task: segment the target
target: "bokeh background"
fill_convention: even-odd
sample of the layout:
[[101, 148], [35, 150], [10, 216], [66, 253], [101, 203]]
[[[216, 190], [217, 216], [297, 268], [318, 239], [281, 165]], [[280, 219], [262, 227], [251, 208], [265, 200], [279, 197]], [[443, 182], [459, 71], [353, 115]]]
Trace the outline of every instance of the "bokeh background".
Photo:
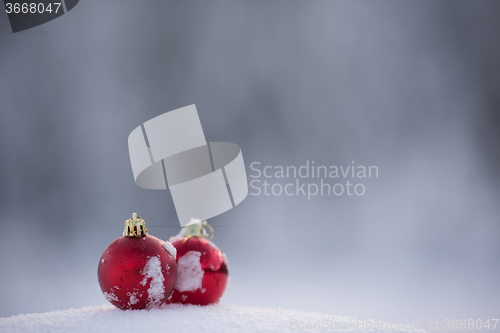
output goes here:
[[420, 321], [427, 325], [429, 319], [498, 318], [500, 307], [500, 204], [499, 177], [500, 163], [500, 3], [496, 1], [348, 1], [322, 0], [300, 1], [112, 1], [82, 0], [75, 9], [58, 19], [25, 32], [12, 34], [6, 15], [0, 15], [0, 316], [104, 304], [97, 280], [97, 263], [104, 249], [123, 232], [123, 222], [135, 211], [146, 219], [150, 233], [165, 240], [180, 230], [169, 191], [142, 190], [134, 184], [127, 148], [127, 135], [138, 125], [164, 112], [196, 103], [207, 140], [238, 143], [247, 166], [256, 160], [264, 165], [303, 165], [307, 159], [323, 165], [377, 165], [380, 178], [367, 180], [364, 197], [325, 197], [251, 196], [234, 209], [208, 221], [216, 227], [215, 243], [229, 256], [231, 282], [222, 303], [296, 309], [393, 321]]

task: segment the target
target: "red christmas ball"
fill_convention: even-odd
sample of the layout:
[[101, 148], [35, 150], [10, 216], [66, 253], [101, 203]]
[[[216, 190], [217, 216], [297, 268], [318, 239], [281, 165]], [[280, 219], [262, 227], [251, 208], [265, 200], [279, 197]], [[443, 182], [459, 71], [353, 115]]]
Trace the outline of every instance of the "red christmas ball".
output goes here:
[[228, 265], [227, 258], [215, 244], [204, 236], [204, 231], [194, 234], [188, 231], [182, 235], [171, 238], [172, 245], [177, 249], [177, 260], [178, 278], [173, 293], [167, 302], [174, 303], [205, 305], [218, 303], [225, 290], [228, 280]]
[[115, 306], [121, 309], [148, 309], [160, 306], [170, 295], [174, 288], [177, 276], [176, 257], [175, 248], [169, 243], [147, 234], [143, 220], [135, 214], [132, 220], [127, 220], [124, 236], [117, 239], [108, 246], [101, 257], [98, 268], [98, 278], [100, 287], [106, 299]]

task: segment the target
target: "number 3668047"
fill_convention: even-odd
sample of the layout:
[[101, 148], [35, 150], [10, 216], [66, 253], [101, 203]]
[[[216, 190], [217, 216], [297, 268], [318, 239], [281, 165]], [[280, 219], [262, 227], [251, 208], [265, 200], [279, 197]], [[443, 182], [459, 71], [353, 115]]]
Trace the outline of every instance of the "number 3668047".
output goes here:
[[7, 14], [15, 13], [16, 14], [21, 13], [26, 14], [30, 13], [33, 14], [40, 13], [38, 14], [45, 13], [58, 13], [59, 9], [60, 9], [61, 3], [49, 3], [46, 7], [44, 3], [6, 3], [6, 10]]

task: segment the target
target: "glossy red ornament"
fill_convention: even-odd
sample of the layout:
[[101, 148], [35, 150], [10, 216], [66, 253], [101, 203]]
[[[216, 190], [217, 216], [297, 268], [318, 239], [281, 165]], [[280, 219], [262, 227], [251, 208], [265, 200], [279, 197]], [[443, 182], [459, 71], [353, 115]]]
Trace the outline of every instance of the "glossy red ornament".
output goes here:
[[[177, 273], [175, 249], [169, 242], [165, 242], [153, 236], [147, 234], [143, 220], [134, 213], [133, 219], [127, 221], [124, 236], [117, 239], [108, 246], [101, 257], [98, 268], [98, 278], [100, 287], [106, 299], [115, 306], [121, 309], [148, 309], [158, 307], [169, 297], [176, 283]], [[137, 222], [142, 220], [142, 225]]]
[[227, 258], [215, 244], [210, 240], [204, 237], [208, 236], [205, 231], [198, 229], [198, 232], [193, 232], [193, 228], [202, 228], [209, 225], [205, 224], [191, 225], [178, 236], [171, 238], [172, 245], [177, 249], [177, 257], [178, 277], [176, 285], [172, 294], [168, 301], [170, 303], [176, 303], [205, 305], [218, 303], [225, 290], [228, 280], [228, 265]]

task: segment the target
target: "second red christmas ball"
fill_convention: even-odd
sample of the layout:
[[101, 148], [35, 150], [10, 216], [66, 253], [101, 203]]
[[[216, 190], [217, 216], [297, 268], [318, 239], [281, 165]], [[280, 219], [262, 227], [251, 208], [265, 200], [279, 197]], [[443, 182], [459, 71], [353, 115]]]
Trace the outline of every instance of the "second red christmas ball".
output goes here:
[[198, 220], [183, 228], [179, 235], [171, 238], [172, 245], [177, 249], [177, 266], [178, 272], [177, 281], [173, 292], [171, 296], [168, 300], [169, 303], [175, 303], [205, 305], [218, 303], [225, 290], [228, 280], [228, 264], [227, 257], [221, 251], [208, 237], [208, 235], [204, 228], [205, 226], [211, 229], [211, 237], [213, 234], [213, 230], [206, 222], [202, 222]]

